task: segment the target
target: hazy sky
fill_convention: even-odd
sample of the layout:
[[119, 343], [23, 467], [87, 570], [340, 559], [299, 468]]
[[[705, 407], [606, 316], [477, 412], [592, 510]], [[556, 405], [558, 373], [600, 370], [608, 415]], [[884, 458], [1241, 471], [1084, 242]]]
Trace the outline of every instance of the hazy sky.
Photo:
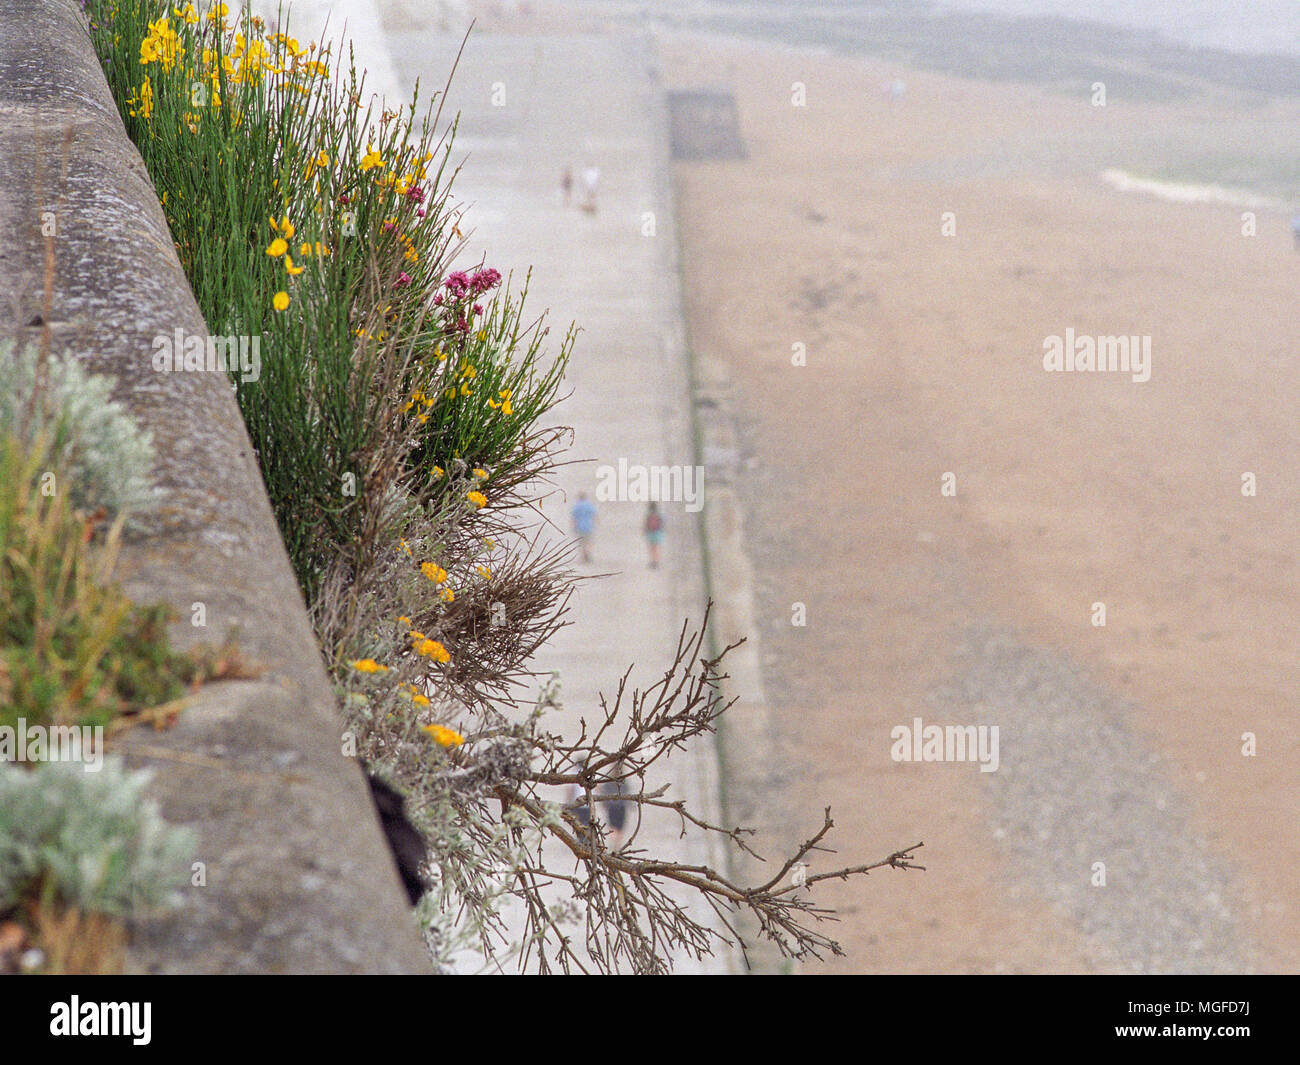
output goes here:
[[949, 9], [989, 11], [1005, 14], [1046, 14], [1095, 19], [1129, 26], [1160, 30], [1169, 36], [1187, 43], [1253, 52], [1273, 51], [1300, 54], [1300, 0], [935, 0], [938, 6]]

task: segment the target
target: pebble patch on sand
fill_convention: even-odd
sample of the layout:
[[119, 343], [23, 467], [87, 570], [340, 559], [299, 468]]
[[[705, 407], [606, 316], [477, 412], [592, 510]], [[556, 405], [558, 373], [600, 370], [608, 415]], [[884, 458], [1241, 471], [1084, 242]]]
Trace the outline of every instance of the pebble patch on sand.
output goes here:
[[[967, 632], [967, 663], [954, 688], [935, 694], [933, 712], [955, 723], [997, 725], [1000, 731], [999, 771], [982, 775], [993, 795], [992, 827], [995, 838], [1012, 851], [1028, 885], [1068, 913], [1122, 967], [1135, 973], [1215, 973], [1248, 971], [1247, 954], [1233, 915], [1239, 908], [1227, 869], [1188, 825], [1185, 802], [1167, 781], [1157, 758], [1125, 724], [1125, 710], [1119, 701], [1057, 655], [1030, 648], [1005, 631], [979, 626]], [[1095, 862], [1105, 862], [1106, 887], [1093, 886]]]

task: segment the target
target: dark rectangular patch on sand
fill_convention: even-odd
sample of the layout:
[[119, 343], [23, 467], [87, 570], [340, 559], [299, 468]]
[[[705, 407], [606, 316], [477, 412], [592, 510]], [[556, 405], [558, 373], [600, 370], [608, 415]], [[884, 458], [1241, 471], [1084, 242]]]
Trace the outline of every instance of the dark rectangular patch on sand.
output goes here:
[[740, 131], [738, 110], [732, 93], [709, 91], [677, 91], [668, 93], [672, 155], [675, 161], [741, 160], [747, 157]]

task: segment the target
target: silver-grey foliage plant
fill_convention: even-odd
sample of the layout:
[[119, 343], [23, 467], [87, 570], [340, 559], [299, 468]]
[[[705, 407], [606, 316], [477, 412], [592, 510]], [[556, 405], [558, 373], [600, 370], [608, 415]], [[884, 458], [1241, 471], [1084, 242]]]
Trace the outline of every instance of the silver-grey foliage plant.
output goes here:
[[74, 506], [90, 512], [103, 505], [111, 514], [142, 510], [150, 505], [154, 497], [151, 475], [154, 453], [151, 434], [141, 430], [123, 406], [109, 397], [116, 378], [88, 373], [74, 360], [51, 355], [41, 366], [41, 357], [35, 346], [0, 342], [0, 431], [12, 433], [31, 444], [42, 434], [47, 434], [50, 466], [56, 477], [56, 491], [66, 484]]
[[156, 803], [142, 794], [151, 774], [146, 770], [129, 772], [118, 758], [106, 758], [98, 772], [89, 772], [78, 762], [51, 762], [29, 770], [0, 761], [0, 911], [11, 907], [32, 890], [48, 891], [65, 903], [85, 910], [126, 917], [170, 907], [177, 888], [187, 880], [196, 842], [192, 830], [171, 826], [163, 819]]

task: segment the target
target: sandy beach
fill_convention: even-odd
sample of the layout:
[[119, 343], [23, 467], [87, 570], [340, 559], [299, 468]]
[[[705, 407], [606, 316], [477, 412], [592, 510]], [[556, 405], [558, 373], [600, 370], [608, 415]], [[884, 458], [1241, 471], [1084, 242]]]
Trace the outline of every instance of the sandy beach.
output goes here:
[[[1224, 143], [1297, 117], [1295, 103], [1225, 98], [1210, 87], [1190, 101], [1090, 101], [1032, 85], [959, 79], [859, 58], [680, 33], [661, 40], [669, 88], [734, 92], [748, 159], [676, 164], [690, 339], [698, 354], [726, 361], [735, 385], [748, 469], [743, 480], [769, 699], [777, 715], [795, 835], [831, 802], [845, 859], [868, 858], [923, 838], [929, 871], [827, 889], [848, 956], [810, 971], [1294, 971], [1300, 963], [1295, 712], [1300, 683], [1293, 643], [1300, 614], [1294, 547], [1300, 527], [1294, 317], [1300, 266], [1283, 213], [1260, 211], [1251, 237], [1236, 206], [1171, 203], [1107, 186], [1101, 171], [1183, 154], [1221, 129]], [[915, 719], [1003, 726], [1002, 767], [892, 761], [890, 731]], [[1151, 375], [1045, 371], [1044, 339], [1064, 332], [1150, 336]], [[806, 604], [807, 626], [791, 624], [793, 602]], [[791, 106], [793, 83], [806, 86], [806, 107]], [[881, 91], [897, 78], [906, 84], [901, 100]], [[1243, 496], [1243, 473], [1255, 474], [1257, 495]], [[1257, 737], [1257, 754], [1242, 756], [1245, 732]], [[791, 365], [794, 345], [806, 346], [806, 366]]]

